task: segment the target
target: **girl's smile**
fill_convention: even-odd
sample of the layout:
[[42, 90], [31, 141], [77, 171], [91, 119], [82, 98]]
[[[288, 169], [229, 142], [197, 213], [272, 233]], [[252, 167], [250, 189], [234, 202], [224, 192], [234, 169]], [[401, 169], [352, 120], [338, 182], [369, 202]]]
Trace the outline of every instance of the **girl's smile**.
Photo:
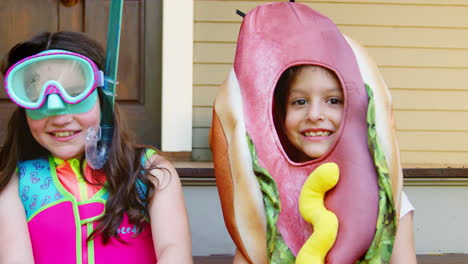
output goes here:
[[339, 80], [335, 77], [334, 73], [324, 68], [316, 66], [304, 66], [291, 84], [287, 96], [286, 115], [284, 127], [287, 138], [298, 151], [293, 159], [303, 162], [313, 159], [318, 158], [325, 154], [336, 140], [342, 117], [344, 103], [344, 98], [341, 86]]
[[333, 132], [333, 131], [326, 129], [319, 128], [317, 129], [307, 129], [301, 132], [307, 139], [312, 140], [322, 140], [323, 138], [328, 136], [332, 134]]
[[64, 142], [71, 140], [76, 137], [81, 133], [81, 130], [69, 131], [71, 130], [61, 130], [63, 131], [58, 131], [50, 132], [49, 134], [56, 140]]
[[27, 114], [27, 120], [31, 133], [37, 142], [45, 148], [56, 157], [65, 160], [73, 158], [79, 158], [84, 153], [85, 143], [85, 134], [90, 126], [94, 126], [100, 124], [100, 108], [99, 101], [98, 99], [90, 111], [84, 113], [59, 115], [55, 116], [50, 116], [40, 119], [32, 119]]

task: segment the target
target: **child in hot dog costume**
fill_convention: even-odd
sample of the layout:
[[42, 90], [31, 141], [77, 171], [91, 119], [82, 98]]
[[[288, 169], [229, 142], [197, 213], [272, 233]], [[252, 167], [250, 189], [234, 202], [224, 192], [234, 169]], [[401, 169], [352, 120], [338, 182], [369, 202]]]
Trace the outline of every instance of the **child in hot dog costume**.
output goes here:
[[359, 44], [341, 34], [333, 21], [304, 5], [296, 3], [279, 2], [259, 6], [245, 16], [240, 32], [233, 69], [219, 91], [214, 106], [213, 120], [210, 139], [218, 187], [227, 228], [237, 247], [234, 263], [329, 263], [336, 264], [361, 263], [416, 263], [412, 238], [412, 208], [401, 192], [402, 176], [389, 93], [375, 65]]

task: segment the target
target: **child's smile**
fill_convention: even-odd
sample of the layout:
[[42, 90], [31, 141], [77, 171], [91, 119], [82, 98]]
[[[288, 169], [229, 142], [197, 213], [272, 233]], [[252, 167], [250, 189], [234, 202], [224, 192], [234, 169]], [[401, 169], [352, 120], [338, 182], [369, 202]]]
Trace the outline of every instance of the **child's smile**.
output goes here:
[[289, 88], [287, 99], [285, 124], [284, 124], [286, 136], [291, 143], [298, 151], [293, 159], [301, 162], [320, 157], [325, 154], [336, 140], [342, 117], [344, 97], [340, 83], [333, 73], [324, 68], [316, 66], [305, 66], [300, 71], [292, 83]]
[[326, 129], [322, 129], [318, 128], [320, 129], [308, 129], [302, 132], [302, 134], [306, 137], [315, 137], [313, 138], [319, 137], [323, 137], [328, 136], [334, 132]]
[[90, 111], [84, 113], [50, 116], [36, 120], [31, 118], [27, 115], [27, 120], [31, 133], [38, 143], [48, 150], [53, 155], [61, 159], [66, 160], [73, 158], [78, 158], [83, 154], [85, 145], [85, 134], [90, 126], [98, 125], [100, 121], [100, 108], [99, 101], [96, 101], [96, 103]]
[[80, 130], [76, 130], [72, 131], [68, 130], [62, 130], [58, 131], [55, 131], [48, 133], [57, 140], [60, 141], [66, 141], [70, 140], [76, 136], [82, 131]]

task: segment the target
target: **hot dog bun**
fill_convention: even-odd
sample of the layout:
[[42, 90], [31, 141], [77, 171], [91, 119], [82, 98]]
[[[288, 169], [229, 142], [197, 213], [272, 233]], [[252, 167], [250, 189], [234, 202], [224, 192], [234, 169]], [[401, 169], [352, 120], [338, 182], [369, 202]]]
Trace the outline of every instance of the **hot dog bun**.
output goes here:
[[259, 185], [253, 170], [251, 155], [247, 144], [246, 131], [243, 118], [241, 94], [238, 81], [232, 69], [227, 80], [220, 87], [214, 106], [213, 119], [210, 135], [210, 143], [213, 153], [213, 159], [218, 190], [222, 206], [225, 223], [229, 232], [241, 255], [249, 263], [267, 263], [266, 250], [266, 219], [262, 196]]

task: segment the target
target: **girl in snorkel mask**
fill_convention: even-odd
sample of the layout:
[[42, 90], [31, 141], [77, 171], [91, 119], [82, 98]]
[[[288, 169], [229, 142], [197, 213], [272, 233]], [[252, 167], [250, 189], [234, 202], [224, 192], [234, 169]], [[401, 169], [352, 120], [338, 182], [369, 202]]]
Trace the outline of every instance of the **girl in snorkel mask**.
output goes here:
[[89, 166], [85, 153], [85, 140], [89, 129], [98, 127], [101, 119], [102, 89], [105, 79], [102, 71], [105, 58], [103, 50], [97, 42], [80, 33], [73, 32], [41, 33], [40, 34], [12, 48], [2, 63], [2, 72], [5, 77], [4, 87], [8, 96], [18, 107], [10, 118], [7, 135], [0, 152], [0, 263], [7, 263], [14, 260], [42, 263], [191, 263], [190, 236], [180, 181], [174, 167], [152, 147], [137, 145], [125, 125], [117, 106], [114, 115], [114, 131], [107, 161], [102, 169], [94, 169]]

